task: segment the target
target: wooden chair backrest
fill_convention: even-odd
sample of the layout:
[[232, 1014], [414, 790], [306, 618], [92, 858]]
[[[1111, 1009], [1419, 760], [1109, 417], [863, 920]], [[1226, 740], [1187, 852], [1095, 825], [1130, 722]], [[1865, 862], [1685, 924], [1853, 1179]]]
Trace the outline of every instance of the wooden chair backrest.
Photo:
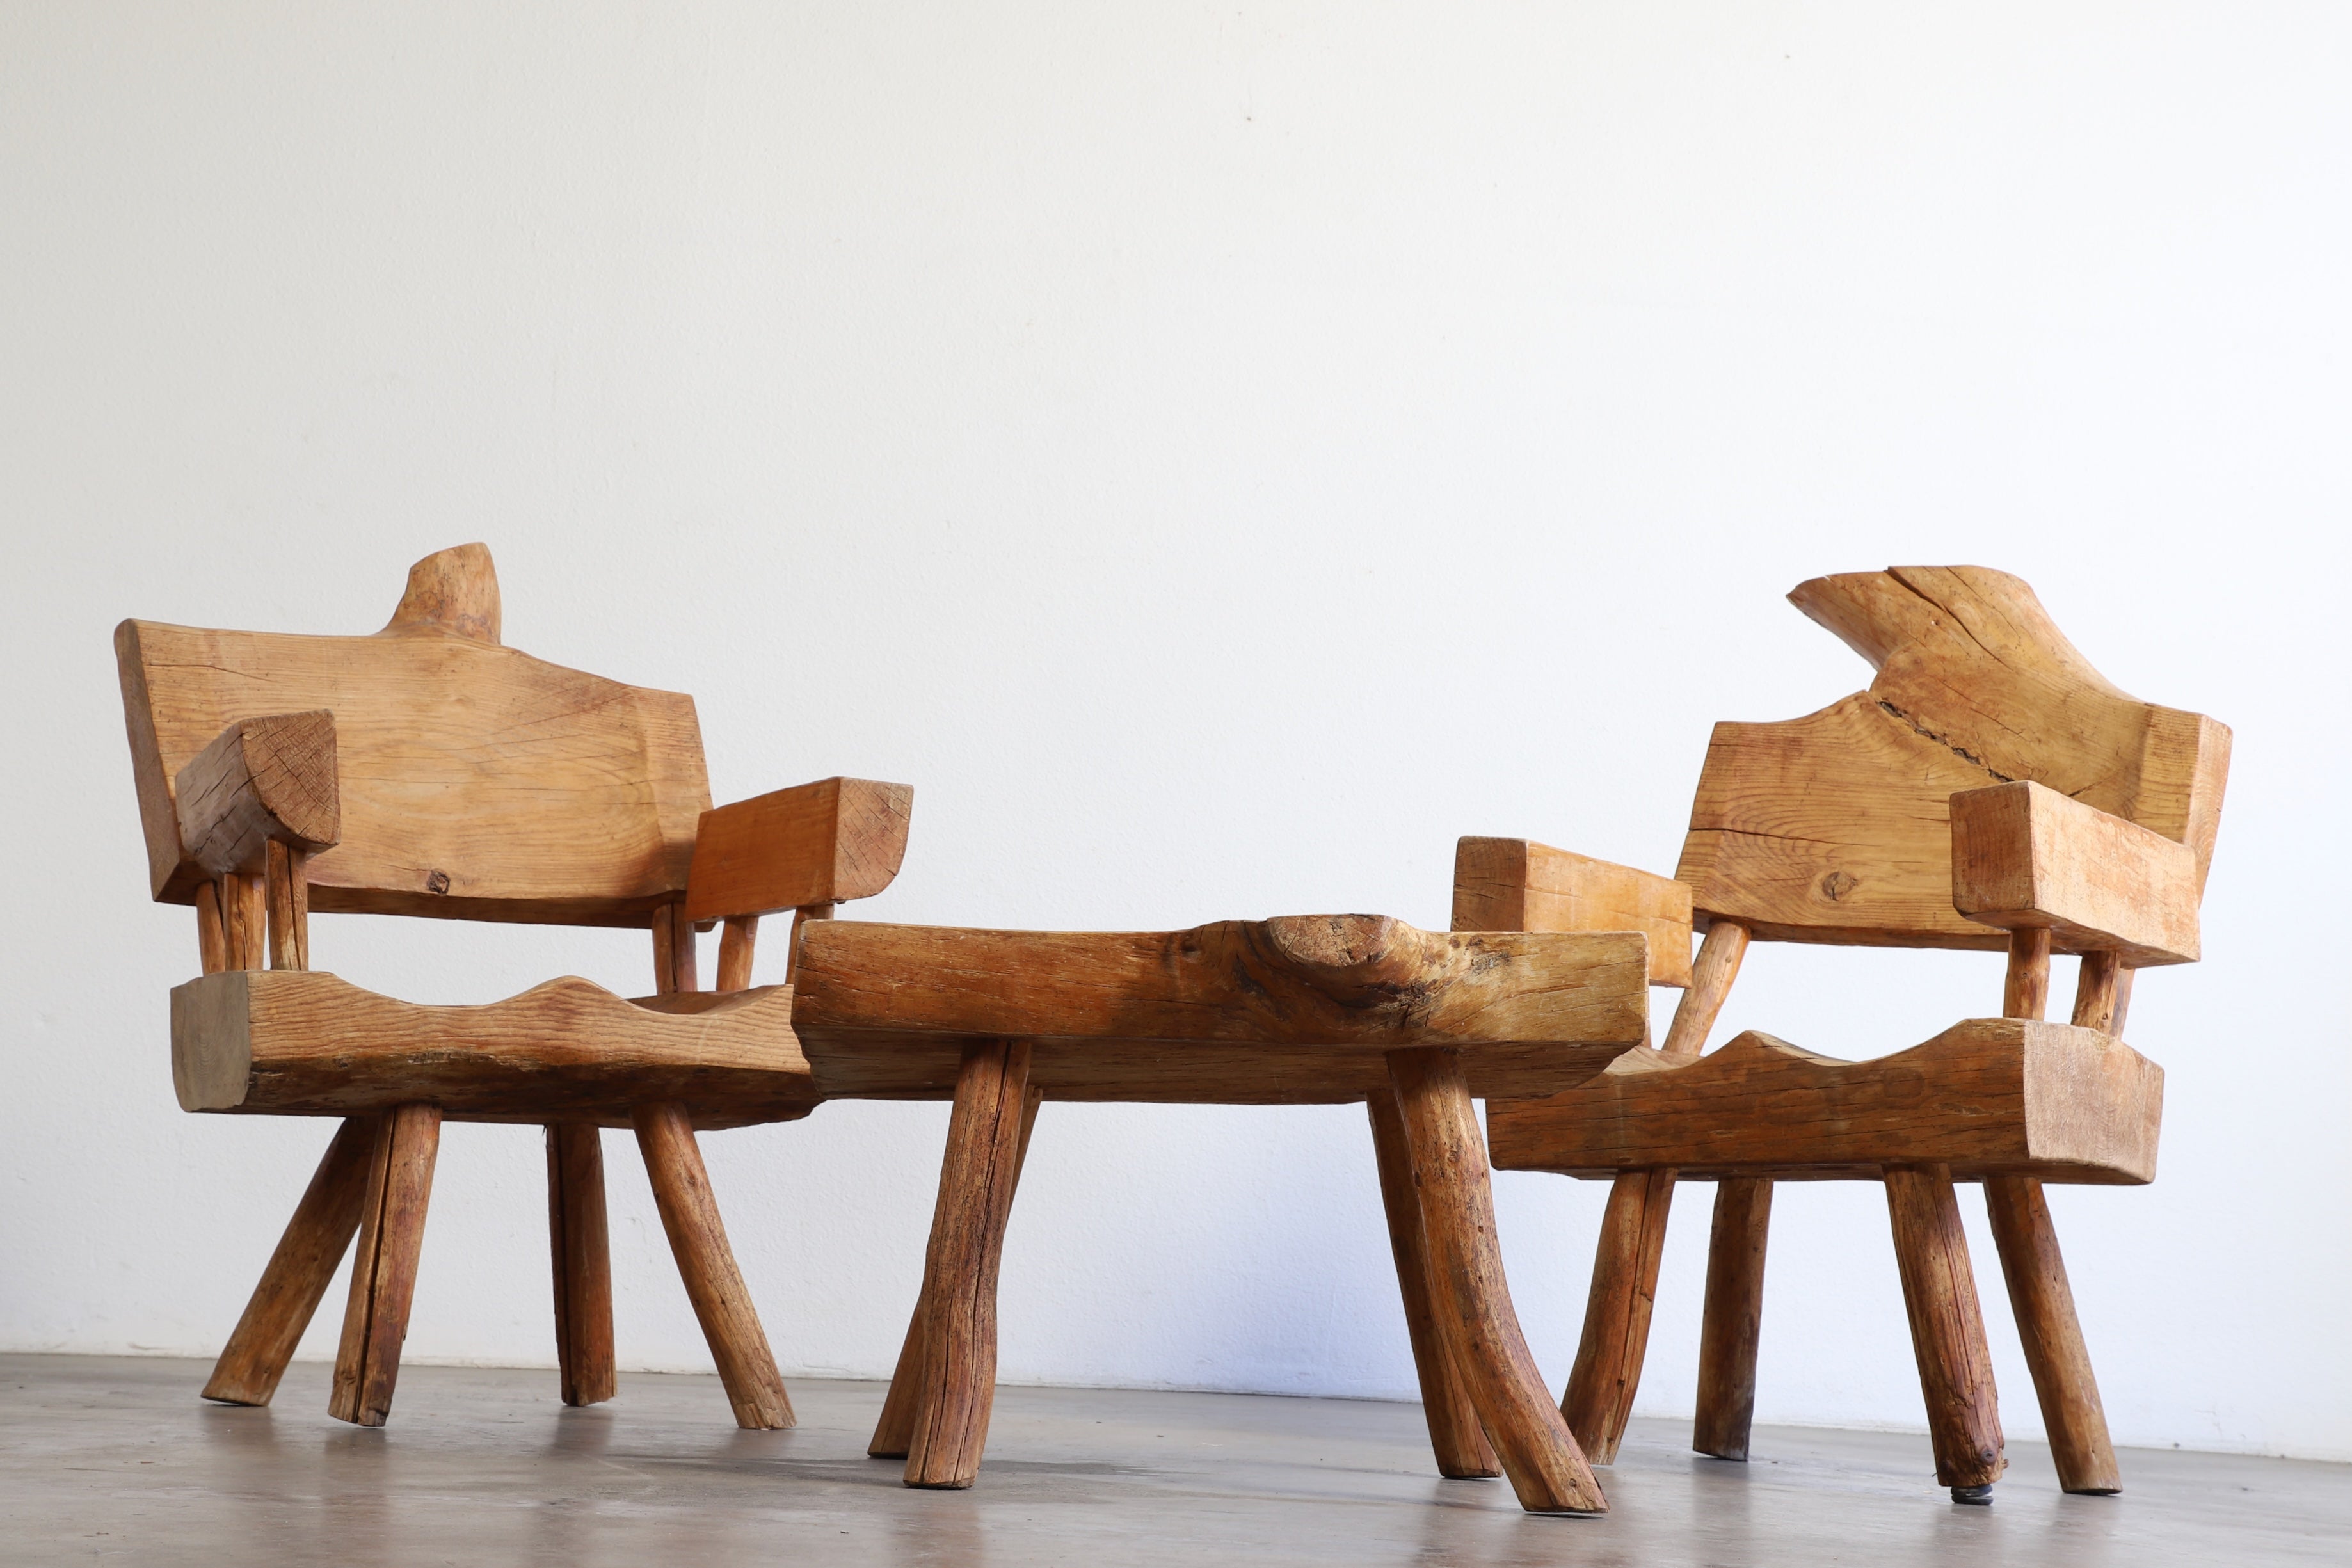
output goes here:
[[1675, 878], [1692, 888], [1696, 925], [1736, 920], [1759, 940], [2001, 950], [2009, 933], [1963, 918], [1954, 908], [1948, 797], [1957, 791], [2030, 779], [2194, 848], [2200, 891], [2220, 818], [2231, 742], [2228, 727], [2203, 716], [2144, 703], [2108, 683], [2058, 630], [2024, 581], [1984, 567], [1904, 568], [1819, 577], [1798, 586], [1789, 599], [1869, 660], [1878, 672], [1869, 689], [1802, 718], [1774, 722], [1719, 722], [1714, 730]]
[[698, 816], [711, 805], [696, 711], [688, 695], [640, 689], [546, 663], [500, 645], [498, 583], [488, 549], [469, 543], [418, 562], [390, 624], [373, 636], [328, 637], [205, 630], [128, 619], [116, 631], [116, 647], [153, 897], [190, 904], [206, 876], [181, 842], [173, 794], [176, 774], [233, 721], [326, 709], [335, 719], [341, 839], [307, 862], [312, 909], [528, 922], [641, 927], [686, 889]]

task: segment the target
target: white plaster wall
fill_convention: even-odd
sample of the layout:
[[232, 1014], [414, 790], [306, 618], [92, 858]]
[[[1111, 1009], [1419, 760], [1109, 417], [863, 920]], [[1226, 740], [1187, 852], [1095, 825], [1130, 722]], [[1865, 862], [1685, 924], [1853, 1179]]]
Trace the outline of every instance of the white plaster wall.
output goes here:
[[[12, 894], [0, 915], [0, 1346], [202, 1354], [221, 1342], [327, 1132], [323, 1124], [182, 1117], [167, 1080], [166, 990], [195, 967], [189, 915], [147, 904], [108, 633], [121, 616], [335, 633], [381, 625], [415, 556], [473, 538], [497, 552], [510, 642], [559, 661], [698, 695], [719, 800], [841, 771], [919, 785], [912, 853], [873, 918], [1014, 926], [1171, 927], [1223, 916], [1372, 909], [1442, 925], [1455, 836], [1517, 833], [1670, 870], [1710, 721], [1799, 715], [1860, 687], [1866, 668], [1779, 599], [1806, 575], [1897, 563], [1981, 562], [2026, 574], [2080, 646], [2126, 689], [2232, 722], [2238, 749], [2199, 968], [2147, 976], [2131, 1032], [2170, 1074], [2164, 1173], [2154, 1188], [2053, 1194], [2119, 1439], [2352, 1458], [2347, 1028], [2332, 890], [2345, 885], [2347, 367], [2352, 361], [2352, 30], [2323, 5], [110, 5], [0, 6], [0, 524]], [[1003, 1372], [1010, 1379], [1408, 1396], [1412, 1386], [1360, 1111], [1054, 1107], [1042, 1121], [1004, 1268]], [[797, 1125], [711, 1136], [708, 1155], [761, 1313], [790, 1372], [883, 1373], [918, 1279], [944, 1108], [844, 1103]], [[1759, 1417], [1916, 1426], [1921, 1415], [1879, 1193], [1845, 1184], [1785, 1189], [1776, 1215]], [[409, 1352], [419, 1360], [550, 1362], [541, 1153], [530, 1131], [456, 1126], [446, 1134]], [[1759, 949], [1723, 1024], [1873, 1055], [1997, 1006], [1994, 957]], [[315, 933], [320, 965], [416, 1000], [487, 1000], [564, 970], [643, 990], [641, 936], [334, 918]], [[1601, 1188], [1506, 1173], [1497, 1198], [1522, 1318], [1555, 1385], [1571, 1361]], [[630, 1368], [708, 1365], [631, 1148], [610, 1141], [621, 1355]], [[1685, 1190], [1641, 1408], [1690, 1409], [1707, 1189]], [[2011, 1433], [2041, 1430], [1976, 1200], [1967, 1196]]]

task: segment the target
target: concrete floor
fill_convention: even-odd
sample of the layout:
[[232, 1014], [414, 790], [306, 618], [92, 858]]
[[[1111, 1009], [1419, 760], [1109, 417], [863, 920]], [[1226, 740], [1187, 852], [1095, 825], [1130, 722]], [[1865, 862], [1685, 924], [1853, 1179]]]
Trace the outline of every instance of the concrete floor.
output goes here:
[[564, 1411], [549, 1372], [406, 1367], [392, 1426], [362, 1432], [325, 1416], [326, 1367], [297, 1365], [270, 1411], [207, 1406], [195, 1398], [206, 1368], [184, 1361], [0, 1355], [0, 1563], [131, 1559], [144, 1564], [1149, 1564], [1201, 1563], [1751, 1565], [2065, 1564], [2067, 1568], [2352, 1562], [2352, 1467], [2143, 1449], [2126, 1453], [2123, 1498], [2066, 1499], [2055, 1490], [2045, 1449], [2020, 1443], [1991, 1509], [1954, 1508], [1933, 1481], [1925, 1437], [1801, 1428], [1760, 1429], [1753, 1464], [1727, 1465], [1686, 1454], [1683, 1423], [1637, 1421], [1616, 1466], [1601, 1472], [1614, 1511], [1599, 1520], [1523, 1516], [1504, 1484], [1435, 1479], [1416, 1405], [1232, 1395], [1004, 1387], [979, 1488], [968, 1493], [911, 1492], [862, 1449], [883, 1392], [877, 1384], [800, 1381], [792, 1389], [803, 1425], [789, 1433], [739, 1433], [712, 1377], [625, 1375], [618, 1402]]

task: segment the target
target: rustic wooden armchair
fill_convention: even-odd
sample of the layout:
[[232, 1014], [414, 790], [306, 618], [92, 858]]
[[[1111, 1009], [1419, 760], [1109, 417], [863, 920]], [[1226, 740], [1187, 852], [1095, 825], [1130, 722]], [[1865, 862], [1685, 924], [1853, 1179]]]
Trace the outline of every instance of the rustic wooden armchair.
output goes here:
[[[1643, 932], [1442, 934], [1370, 915], [1228, 921], [1166, 934], [973, 931], [841, 921], [805, 925], [795, 939], [793, 1021], [802, 1047], [827, 1094], [954, 1100], [922, 1289], [869, 1453], [905, 1460], [908, 1486], [963, 1489], [975, 1481], [992, 1401], [997, 1268], [1015, 1187], [1040, 1100], [1367, 1105], [1394, 1256], [1439, 1470], [1451, 1477], [1506, 1475], [1530, 1512], [1601, 1512], [1606, 1501], [1529, 1355], [1507, 1291], [1472, 1096], [1540, 1095], [1584, 1082], [1645, 1038], [1649, 946]], [[1687, 919], [1676, 935], [1687, 959]]]
[[[791, 1030], [788, 988], [747, 989], [760, 916], [792, 908], [797, 922], [888, 885], [903, 857], [911, 793], [902, 786], [834, 779], [711, 811], [692, 700], [560, 668], [500, 645], [499, 590], [488, 550], [467, 544], [419, 562], [389, 626], [371, 637], [217, 632], [127, 620], [115, 638], [154, 898], [195, 906], [203, 974], [172, 994], [174, 1087], [185, 1110], [342, 1119], [204, 1392], [215, 1401], [266, 1405], [354, 1233], [359, 1241], [329, 1409], [341, 1420], [380, 1426], [391, 1407], [443, 1120], [523, 1122], [545, 1127], [562, 1398], [579, 1405], [614, 1395], [614, 1355], [599, 1127], [634, 1127], [678, 1267], [741, 1426], [790, 1426], [793, 1410], [719, 1222], [695, 1132], [803, 1116], [824, 1097]], [[310, 910], [652, 930], [657, 995], [627, 1001], [578, 978], [557, 979], [491, 1006], [412, 1006], [307, 967]], [[722, 919], [718, 994], [697, 990], [696, 930]]]
[[[1677, 1174], [1717, 1181], [1694, 1447], [1736, 1460], [1748, 1455], [1769, 1203], [1776, 1180], [1883, 1180], [1940, 1480], [1959, 1501], [1986, 1501], [2005, 1464], [1992, 1373], [1953, 1184], [1979, 1182], [2063, 1489], [2113, 1493], [2119, 1475], [2042, 1186], [2045, 1183], [2137, 1184], [2154, 1176], [2163, 1075], [2120, 1038], [2135, 972], [2199, 957], [2199, 906], [2221, 808], [2231, 733], [2213, 719], [2139, 702], [2106, 682], [2058, 631], [2025, 583], [2000, 572], [1967, 567], [1843, 574], [1808, 581], [1789, 597], [1877, 668], [1871, 689], [1801, 720], [1716, 726], [1675, 883], [1520, 840], [1464, 839], [1456, 862], [1456, 929], [1592, 929], [1688, 900], [1706, 936], [1663, 1049], [1629, 1054], [1587, 1086], [1551, 1097], [1489, 1102], [1493, 1163], [1612, 1181], [1580, 1348], [1562, 1412], [1597, 1463], [1614, 1458], [1641, 1371], [1667, 1215]], [[2002, 1016], [1968, 1020], [1916, 1047], [1868, 1061], [1836, 1062], [1755, 1032], [1700, 1054], [1751, 940], [2007, 951]], [[2042, 1023], [2053, 952], [2083, 957], [2071, 1025]]]

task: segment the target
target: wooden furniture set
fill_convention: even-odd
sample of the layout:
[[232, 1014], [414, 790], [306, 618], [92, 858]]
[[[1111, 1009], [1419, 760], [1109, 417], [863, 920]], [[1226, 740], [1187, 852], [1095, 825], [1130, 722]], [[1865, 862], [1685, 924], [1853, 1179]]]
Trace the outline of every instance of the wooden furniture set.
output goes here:
[[[1983, 1180], [2069, 1489], [2113, 1489], [2113, 1467], [2039, 1183], [2149, 1179], [2161, 1075], [2116, 1038], [2132, 968], [2196, 956], [2196, 900], [2218, 814], [2228, 731], [2122, 696], [2088, 669], [2016, 580], [1971, 570], [1820, 579], [1793, 596], [1882, 668], [1872, 692], [1790, 724], [1719, 726], [1676, 881], [1513, 840], [1463, 841], [1451, 933], [1373, 916], [1303, 916], [1157, 933], [1029, 932], [833, 921], [835, 906], [888, 886], [907, 846], [910, 789], [837, 777], [711, 810], [692, 700], [560, 668], [504, 647], [488, 552], [469, 544], [419, 562], [389, 626], [372, 637], [302, 637], [123, 623], [116, 641], [153, 897], [195, 906], [203, 973], [172, 994], [173, 1080], [184, 1109], [341, 1120], [204, 1394], [266, 1405], [343, 1255], [358, 1240], [329, 1409], [344, 1421], [382, 1426], [392, 1402], [443, 1121], [543, 1127], [562, 1398], [583, 1405], [613, 1396], [614, 1357], [599, 1128], [634, 1128], [680, 1271], [740, 1426], [790, 1426], [792, 1406], [719, 1221], [697, 1133], [804, 1116], [832, 1098], [953, 1100], [922, 1289], [869, 1451], [904, 1459], [909, 1486], [966, 1488], [976, 1478], [992, 1400], [997, 1263], [1031, 1129], [1044, 1100], [1267, 1104], [1364, 1101], [1433, 1449], [1445, 1476], [1505, 1476], [1530, 1511], [1598, 1512], [1607, 1506], [1585, 1456], [1613, 1457], [1638, 1375], [1667, 1202], [1677, 1173], [1719, 1179], [1700, 1447], [1744, 1455], [1770, 1182], [1857, 1175], [1886, 1181], [1942, 1478], [1958, 1489], [1999, 1474], [2000, 1436], [1952, 1181]], [[1697, 1054], [1749, 938], [2011, 948], [2009, 1006], [1878, 1063], [1832, 1064], [1759, 1035]], [[656, 994], [628, 1000], [569, 976], [487, 1006], [415, 1006], [309, 968], [310, 910], [651, 929]], [[1583, 1341], [1566, 1401], [1555, 1406], [1519, 1332], [1496, 1248], [1478, 1097], [1499, 1164], [1615, 1178]], [[2074, 1027], [2038, 1022], [2052, 950], [2088, 954]], [[761, 918], [791, 910], [785, 984], [751, 984]], [[1649, 984], [1688, 986], [1663, 1052], [1647, 1049]], [[699, 987], [696, 934], [722, 926], [713, 989]]]

